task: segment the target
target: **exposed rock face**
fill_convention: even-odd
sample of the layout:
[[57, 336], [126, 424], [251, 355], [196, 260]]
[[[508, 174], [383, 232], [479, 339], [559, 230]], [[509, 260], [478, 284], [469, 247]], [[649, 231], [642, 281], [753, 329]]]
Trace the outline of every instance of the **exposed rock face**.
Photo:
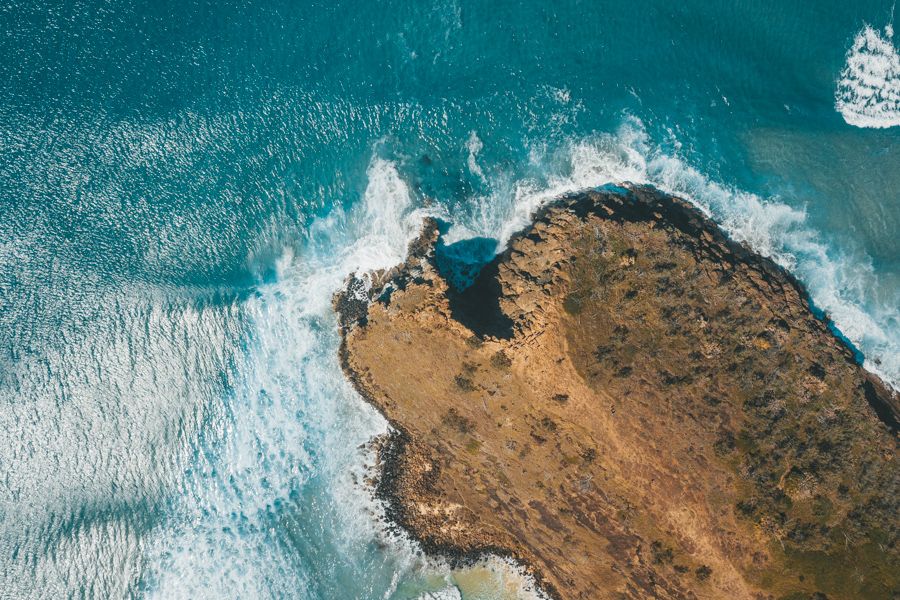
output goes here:
[[900, 477], [895, 456], [898, 395], [856, 365], [850, 352], [812, 312], [800, 285], [785, 271], [730, 240], [695, 208], [649, 188], [579, 194], [544, 209], [464, 294], [453, 291], [435, 266], [436, 223], [427, 223], [405, 266], [377, 276], [368, 297], [357, 279], [336, 299], [344, 337], [341, 361], [360, 392], [388, 418], [398, 433], [387, 451], [380, 491], [388, 500], [391, 516], [431, 550], [470, 557], [487, 550], [511, 555], [530, 567], [549, 595], [567, 599], [626, 598], [803, 598], [890, 598], [898, 595], [898, 497]]

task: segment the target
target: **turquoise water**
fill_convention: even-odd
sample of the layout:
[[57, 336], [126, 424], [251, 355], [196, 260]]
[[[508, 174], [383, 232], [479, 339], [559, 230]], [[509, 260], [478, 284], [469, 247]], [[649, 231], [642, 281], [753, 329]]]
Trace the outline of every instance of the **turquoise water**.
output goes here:
[[891, 2], [628, 2], [293, 3], [289, 2], [0, 2], [0, 493], [0, 597], [415, 598], [424, 593], [487, 598], [520, 583], [498, 564], [487, 574], [453, 573], [380, 524], [380, 508], [360, 483], [372, 458], [362, 445], [387, 425], [358, 399], [340, 374], [330, 296], [351, 271], [396, 264], [424, 214], [438, 214], [453, 223], [447, 240], [479, 236], [505, 241], [535, 207], [564, 192], [620, 181], [648, 182], [691, 198], [739, 238], [791, 268], [808, 286], [815, 301], [865, 356], [866, 366], [897, 385], [900, 375], [900, 73]]

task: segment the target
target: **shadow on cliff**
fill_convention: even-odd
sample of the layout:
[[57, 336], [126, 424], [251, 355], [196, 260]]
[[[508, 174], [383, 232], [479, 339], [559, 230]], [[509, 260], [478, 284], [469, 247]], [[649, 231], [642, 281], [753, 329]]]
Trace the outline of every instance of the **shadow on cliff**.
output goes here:
[[500, 308], [501, 287], [497, 279], [498, 267], [496, 238], [476, 237], [449, 244], [444, 243], [443, 236], [449, 225], [441, 222], [439, 226], [440, 235], [435, 250], [436, 267], [449, 284], [448, 298], [452, 317], [481, 338], [488, 336], [509, 340], [513, 334], [513, 322]]

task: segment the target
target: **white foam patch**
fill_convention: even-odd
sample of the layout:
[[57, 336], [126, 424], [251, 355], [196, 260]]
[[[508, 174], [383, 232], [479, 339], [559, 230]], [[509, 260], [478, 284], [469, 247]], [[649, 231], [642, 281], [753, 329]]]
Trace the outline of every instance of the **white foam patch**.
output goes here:
[[849, 125], [866, 128], [886, 128], [900, 125], [900, 54], [893, 42], [893, 26], [888, 24], [883, 33], [866, 24], [857, 35], [847, 54], [845, 66], [841, 73], [836, 90], [836, 108]]
[[[203, 289], [166, 289], [129, 279], [101, 261], [85, 258], [73, 241], [48, 235], [46, 215], [0, 221], [0, 287], [22, 292], [11, 301], [0, 292], [0, 332], [17, 342], [0, 348], [0, 596], [20, 598], [69, 597], [254, 598], [341, 597], [344, 584], [360, 598], [395, 597], [426, 575], [441, 582], [428, 590], [449, 589], [449, 568], [421, 558], [413, 543], [387, 535], [379, 520], [383, 510], [363, 484], [367, 454], [357, 447], [387, 428], [383, 419], [357, 396], [340, 372], [331, 296], [350, 272], [388, 267], [401, 261], [426, 212], [418, 208], [394, 162], [373, 158], [363, 202], [345, 214], [339, 210], [310, 224], [297, 254], [286, 253], [279, 262], [277, 281], [245, 301], [196, 302]], [[210, 120], [188, 115], [185, 121], [115, 127], [78, 134], [74, 142], [36, 144], [34, 160], [13, 162], [15, 176], [33, 196], [54, 199], [54, 209], [96, 217], [106, 230], [121, 227], [123, 205], [136, 211], [128, 233], [152, 282], [209, 264], [215, 250], [245, 241], [232, 212], [213, 202], [160, 213], [161, 202], [122, 203], [141, 183], [144, 170], [184, 184], [159, 191], [158, 197], [208, 197], [202, 163], [244, 139], [243, 116]], [[342, 147], [356, 120], [380, 130], [387, 113], [326, 105], [327, 116], [287, 128], [293, 144], [297, 130], [308, 132], [320, 146]], [[28, 132], [27, 139], [62, 139], [75, 126], [67, 123], [48, 133], [40, 122]], [[274, 216], [260, 252], [279, 245], [284, 226]], [[303, 513], [279, 511], [279, 503], [301, 505]], [[18, 130], [0, 132], [3, 142], [25, 135]], [[417, 118], [404, 108], [402, 118]], [[222, 202], [234, 200], [225, 189]]]
[[416, 600], [463, 600], [462, 595], [456, 587], [449, 587], [442, 590], [431, 592], [426, 592], [418, 596]]
[[[424, 560], [409, 540], [388, 535], [379, 522], [382, 510], [362, 481], [366, 457], [360, 446], [387, 428], [383, 419], [359, 398], [344, 377], [337, 360], [338, 338], [331, 301], [348, 274], [386, 268], [404, 261], [408, 243], [419, 233], [424, 216], [435, 213], [416, 207], [408, 188], [392, 162], [375, 157], [367, 168], [368, 184], [361, 203], [346, 214], [339, 210], [311, 224], [304, 249], [296, 255], [287, 254], [279, 261], [277, 282], [262, 287], [260, 296], [247, 301], [246, 310], [252, 315], [254, 335], [241, 388], [231, 405], [232, 416], [224, 447], [207, 465], [198, 465], [199, 475], [177, 514], [178, 525], [155, 540], [151, 554], [152, 596], [160, 598], [244, 598], [369, 596], [390, 597], [402, 581], [416, 577], [416, 573], [447, 568]], [[315, 511], [294, 516], [279, 513], [279, 506], [291, 505], [290, 496], [315, 484], [317, 489], [299, 509]], [[355, 563], [373, 543], [383, 548], [371, 568]]]
[[900, 386], [900, 306], [893, 302], [877, 304], [872, 297], [870, 286], [875, 277], [871, 263], [847, 260], [823, 241], [821, 234], [806, 225], [806, 212], [772, 198], [765, 198], [713, 182], [678, 156], [665, 153], [651, 144], [641, 121], [633, 117], [626, 120], [617, 133], [573, 141], [552, 151], [541, 145], [534, 147], [532, 161], [537, 175], [525, 180], [495, 180], [492, 193], [476, 199], [453, 215], [454, 226], [447, 236], [447, 243], [475, 236], [498, 237], [498, 250], [505, 246], [510, 236], [525, 226], [537, 208], [562, 195], [611, 183], [651, 184], [664, 191], [687, 199], [720, 223], [731, 236], [792, 271], [806, 284], [815, 304], [831, 317], [844, 335], [866, 355], [865, 367], [896, 387]]
[[470, 133], [469, 137], [466, 142], [466, 148], [468, 152], [467, 165], [470, 172], [484, 182], [485, 177], [483, 172], [477, 161], [478, 155], [483, 148], [483, 143], [478, 136], [476, 131], [472, 130]]
[[[277, 267], [278, 278], [240, 306], [215, 309], [164, 308], [165, 302], [143, 302], [153, 290], [137, 289], [100, 298], [123, 304], [109, 314], [123, 322], [96, 329], [84, 339], [66, 341], [59, 355], [29, 360], [18, 374], [20, 396], [0, 399], [0, 445], [20, 454], [4, 454], [0, 475], [10, 493], [0, 499], [0, 587], [17, 597], [39, 596], [37, 589], [60, 597], [80, 588], [95, 596], [122, 597], [134, 592], [135, 581], [142, 576], [150, 597], [173, 598], [341, 597], [335, 590], [348, 577], [364, 579], [362, 597], [389, 597], [410, 580], [434, 571], [451, 580], [448, 568], [421, 559], [410, 542], [386, 535], [378, 520], [382, 509], [361, 484], [366, 456], [358, 447], [387, 426], [378, 414], [360, 400], [340, 372], [331, 297], [349, 273], [384, 268], [400, 263], [424, 216], [444, 209], [420, 209], [393, 162], [374, 157], [367, 170], [368, 185], [360, 205], [311, 222], [298, 254], [285, 253]], [[870, 265], [842, 261], [805, 224], [805, 213], [781, 203], [715, 184], [682, 160], [651, 147], [640, 121], [631, 118], [617, 133], [574, 141], [559, 149], [536, 146], [531, 156], [535, 177], [523, 180], [497, 174], [482, 163], [493, 192], [457, 210], [449, 240], [477, 235], [500, 238], [501, 245], [528, 222], [534, 209], [563, 194], [612, 182], [650, 183], [691, 200], [719, 220], [732, 235], [791, 268], [808, 284], [816, 302], [830, 313], [847, 336], [882, 364], [866, 363], [896, 385], [900, 374], [899, 335], [886, 324], [899, 323], [897, 304], [873, 308], [866, 303]], [[61, 530], [56, 516], [100, 498], [139, 499], [187, 488], [184, 497], [151, 534], [113, 516], [83, 525], [65, 522], [59, 543], [48, 550], [47, 532]], [[224, 403], [209, 403], [215, 392], [203, 384], [220, 372], [239, 373], [235, 394]], [[282, 514], [277, 506], [319, 485], [300, 515]], [[234, 325], [249, 319], [252, 334], [243, 357], [228, 352], [245, 333]], [[0, 248], [0, 263], [17, 264], [24, 246], [17, 242]], [[64, 295], [50, 300], [66, 311], [72, 300]], [[202, 430], [210, 443], [198, 450], [195, 441]], [[373, 544], [384, 549], [374, 554], [364, 551]], [[169, 256], [149, 256], [162, 265]], [[448, 585], [429, 590], [453, 593]], [[466, 147], [476, 159], [480, 148]], [[84, 286], [102, 283], [86, 277]]]
[[[371, 460], [360, 447], [374, 436], [386, 431], [387, 424], [375, 410], [361, 400], [344, 377], [338, 362], [338, 337], [331, 300], [348, 275], [391, 267], [404, 261], [408, 245], [420, 231], [424, 216], [439, 215], [441, 208], [420, 209], [393, 162], [374, 157], [367, 170], [368, 183], [361, 203], [345, 214], [339, 210], [311, 224], [303, 250], [296, 255], [285, 254], [279, 262], [277, 282], [262, 287], [260, 296], [249, 300], [245, 308], [252, 316], [254, 334], [242, 385], [231, 407], [232, 415], [222, 451], [197, 468], [199, 475], [176, 515], [177, 525], [156, 538], [151, 548], [150, 597], [163, 598], [395, 597], [401, 585], [407, 594], [413, 581], [421, 581], [428, 598], [461, 598], [448, 567], [439, 560], [425, 559], [409, 539], [391, 534], [383, 527], [383, 508], [361, 482], [366, 476], [366, 460]], [[483, 567], [496, 582], [496, 590], [512, 589], [516, 598], [538, 598], [533, 579], [503, 559], [488, 559]], [[318, 488], [301, 508], [315, 513], [279, 516], [275, 527], [271, 518], [293, 493], [317, 484]], [[366, 554], [365, 547], [381, 547], [373, 564], [357, 564]], [[471, 599], [509, 598], [474, 594]]]
[[21, 356], [3, 376], [5, 385], [0, 386], [0, 448], [4, 448], [0, 469], [0, 587], [15, 597], [68, 596], [72, 589], [91, 590], [86, 594], [101, 597], [126, 597], [141, 563], [141, 546], [146, 530], [152, 527], [155, 503], [178, 488], [182, 471], [193, 455], [192, 445], [202, 428], [212, 437], [216, 435], [218, 387], [208, 384], [228, 372], [229, 354], [240, 334], [234, 306], [200, 308], [169, 301], [156, 289], [128, 288], [114, 292], [92, 292], [92, 299], [105, 309], [93, 314], [72, 297], [60, 298], [65, 310], [80, 311], [84, 323], [57, 329], [58, 343], [44, 345], [40, 354]]

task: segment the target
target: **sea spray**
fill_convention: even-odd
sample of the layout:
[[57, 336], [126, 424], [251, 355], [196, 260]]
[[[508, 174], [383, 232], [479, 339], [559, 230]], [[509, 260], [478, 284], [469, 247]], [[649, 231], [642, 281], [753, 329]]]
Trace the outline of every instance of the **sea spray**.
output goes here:
[[496, 237], [498, 251], [503, 248], [511, 235], [525, 226], [536, 208], [563, 195], [612, 183], [628, 182], [652, 185], [664, 191], [687, 199], [713, 218], [734, 238], [792, 271], [806, 285], [815, 304], [831, 318], [844, 336], [865, 354], [865, 367], [896, 387], [900, 386], [900, 303], [873, 304], [867, 282], [875, 282], [871, 263], [847, 259], [829, 246], [827, 238], [807, 224], [805, 211], [788, 205], [777, 198], [765, 198], [715, 182], [678, 155], [667, 152], [652, 143], [641, 119], [627, 116], [617, 132], [574, 139], [553, 149], [538, 144], [532, 154], [533, 175], [511, 182], [503, 176], [497, 177], [492, 193], [474, 198], [471, 205], [460, 209], [452, 215], [454, 226], [446, 236], [447, 243], [477, 236]]
[[[338, 208], [311, 223], [300, 251], [283, 255], [277, 266], [277, 277], [246, 304], [255, 325], [245, 383], [235, 400], [226, 445], [214, 462], [227, 468], [223, 473], [210, 466], [219, 483], [197, 482], [193, 507], [187, 509], [173, 535], [192, 542], [173, 545], [182, 552], [158, 552], [156, 595], [202, 594], [218, 583], [265, 598], [273, 581], [286, 582], [312, 596], [333, 593], [335, 583], [351, 579], [366, 589], [400, 593], [404, 583], [442, 570], [438, 563], [423, 561], [409, 541], [385, 535], [379, 524], [381, 510], [358, 483], [365, 453], [347, 451], [384, 432], [385, 423], [362, 404], [340, 374], [336, 359], [337, 342], [330, 299], [351, 272], [361, 274], [399, 264], [425, 216], [437, 216], [452, 222], [446, 243], [476, 236], [495, 237], [499, 251], [537, 208], [561, 195], [614, 182], [648, 183], [688, 199], [721, 223], [732, 236], [796, 272], [807, 284], [816, 303], [830, 313], [846, 336], [882, 364], [866, 363], [893, 383], [898, 368], [890, 359], [893, 346], [883, 327], [862, 308], [865, 290], [846, 286], [846, 273], [860, 268], [842, 263], [807, 225], [804, 211], [713, 182], [681, 158], [654, 148], [640, 120], [629, 116], [617, 132], [574, 139], [554, 149], [540, 148], [532, 153], [533, 176], [512, 180], [480, 166], [478, 176], [486, 178], [491, 193], [473, 199], [467, 206], [445, 208], [438, 198], [426, 208], [413, 196], [395, 162], [375, 156], [366, 170], [368, 182], [360, 204], [345, 212]], [[321, 496], [334, 499], [328, 511], [304, 517], [308, 521], [325, 520], [323, 535], [340, 555], [359, 554], [380, 565], [291, 564], [310, 559], [311, 545], [273, 559], [264, 548], [279, 546], [278, 533], [271, 539], [271, 513], [278, 499], [284, 502], [313, 484]], [[391, 550], [366, 554], [358, 548], [375, 543]], [[283, 574], [324, 572], [318, 581]], [[240, 530], [239, 543], [233, 543], [218, 532]], [[171, 538], [157, 547], [172, 547]]]
[[[242, 370], [243, 382], [230, 402], [229, 426], [221, 447], [209, 449], [194, 468], [198, 474], [175, 516], [176, 524], [156, 541], [148, 587], [153, 597], [286, 597], [409, 598], [426, 589], [454, 595], [453, 574], [439, 558], [425, 559], [412, 542], [385, 529], [383, 512], [366, 485], [366, 461], [372, 462], [364, 444], [386, 431], [386, 422], [357, 396], [341, 372], [337, 358], [338, 339], [330, 301], [350, 273], [367, 273], [403, 262], [408, 243], [418, 234], [423, 218], [440, 210], [419, 208], [393, 162], [375, 157], [366, 171], [368, 183], [360, 203], [346, 213], [338, 210], [312, 223], [303, 248], [296, 254], [287, 251], [277, 263], [275, 281], [261, 286], [258, 294], [246, 302], [253, 333]], [[488, 562], [497, 591], [513, 584], [516, 595], [534, 586], [509, 563], [496, 559]], [[466, 598], [489, 598], [475, 591]]]
[[[402, 261], [407, 243], [417, 232], [424, 213], [411, 208], [412, 198], [392, 163], [376, 158], [367, 169], [368, 183], [362, 203], [346, 214], [338, 210], [310, 226], [306, 243], [297, 255], [287, 251], [277, 263], [275, 281], [261, 286], [258, 294], [247, 300], [245, 308], [253, 324], [242, 373], [243, 380], [231, 401], [227, 436], [220, 447], [208, 449], [209, 458], [196, 466], [197, 476], [174, 521], [181, 522], [158, 541], [152, 587], [155, 597], [217, 597], [237, 594], [244, 597], [334, 596], [341, 586], [358, 586], [357, 597], [388, 585], [394, 572], [411, 568], [416, 561], [412, 549], [399, 543], [383, 564], [353, 564], [354, 560], [378, 562], [378, 553], [360, 551], [380, 539], [375, 516], [378, 511], [370, 496], [352, 481], [365, 459], [358, 447], [386, 429], [382, 418], [358, 400], [339, 370], [331, 297], [349, 273], [387, 267]], [[325, 562], [300, 566], [305, 561], [317, 561], [315, 546], [333, 546], [336, 556], [348, 556], [348, 565]], [[316, 581], [303, 576], [316, 571]]]
[[[255, 411], [297, 420], [296, 408], [313, 401], [263, 397], [254, 379], [267, 377], [256, 323], [272, 315], [285, 338], [296, 335], [291, 285], [329, 285], [337, 276], [312, 270], [338, 261], [364, 230], [365, 211], [349, 207], [362, 199], [372, 146], [387, 138], [385, 157], [410, 190], [446, 207], [456, 228], [504, 239], [559, 190], [620, 178], [639, 181], [648, 170], [654, 142], [593, 133], [612, 130], [620, 110], [643, 116], [651, 139], [665, 126], [679, 132], [695, 166], [716, 164], [723, 180], [741, 177], [746, 131], [767, 130], [796, 139], [796, 161], [777, 173], [788, 189], [803, 189], [811, 172], [831, 174], [791, 232], [818, 222], [822, 235], [810, 238], [827, 255], [819, 273], [812, 259], [804, 279], [812, 289], [820, 276], [839, 304], [856, 305], [867, 358], [885, 373], [897, 373], [897, 306], [895, 154], [883, 152], [900, 129], [865, 130], [845, 125], [834, 107], [842, 68], [859, 23], [883, 20], [884, 6], [829, 0], [814, 12], [782, 2], [774, 12], [735, 2], [694, 3], [665, 11], [637, 11], [631, 2], [539, 4], [506, 9], [493, 3], [400, 3], [392, 10], [368, 2], [279, 7], [262, 2], [104, 3], [102, 10], [64, 2], [13, 2], [5, 13], [11, 34], [0, 47], [3, 99], [0, 105], [0, 437], [0, 589], [14, 597], [132, 597], [163, 588], [232, 598], [244, 588], [203, 569], [233, 569], [235, 581], [272, 578], [258, 585], [296, 597], [307, 593], [316, 573], [299, 574], [338, 553], [324, 524], [303, 549], [287, 532], [265, 539], [258, 524], [310, 532], [329, 519], [327, 510], [280, 514], [281, 521], [257, 519], [244, 543], [215, 528], [230, 517], [206, 513], [235, 506], [239, 489], [254, 511], [268, 502], [281, 476], [232, 482], [226, 465], [232, 433], [245, 439], [262, 418], [243, 426], [238, 419]], [[262, 459], [251, 449], [239, 455], [245, 468], [262, 461], [296, 470], [286, 488], [338, 504], [320, 473], [319, 432], [275, 424], [284, 440], [303, 438], [304, 447], [265, 459], [279, 437], [261, 431]], [[295, 345], [332, 357], [333, 321], [326, 292], [303, 296], [322, 305], [302, 316], [315, 338], [271, 342], [273, 360], [291, 362]], [[302, 371], [285, 365], [272, 370], [273, 389]], [[841, 258], [840, 247], [871, 249], [872, 260]], [[307, 369], [303, 389], [331, 381], [316, 369]], [[845, 142], [838, 153], [819, 134], [834, 128]], [[851, 224], [844, 206], [865, 212], [866, 218]], [[404, 586], [404, 576], [392, 574], [384, 589]], [[762, 167], [752, 178], [772, 178], [774, 169]], [[341, 452], [364, 461], [347, 440]], [[877, 36], [896, 45], [896, 36], [875, 28]], [[165, 576], [166, 561], [184, 565]], [[255, 554], [260, 558], [230, 561], [229, 556]]]
[[856, 36], [847, 54], [845, 66], [841, 72], [835, 95], [835, 107], [849, 125], [867, 128], [884, 128], [900, 126], [900, 54], [893, 40], [894, 32], [892, 22], [881, 32], [867, 24]]

